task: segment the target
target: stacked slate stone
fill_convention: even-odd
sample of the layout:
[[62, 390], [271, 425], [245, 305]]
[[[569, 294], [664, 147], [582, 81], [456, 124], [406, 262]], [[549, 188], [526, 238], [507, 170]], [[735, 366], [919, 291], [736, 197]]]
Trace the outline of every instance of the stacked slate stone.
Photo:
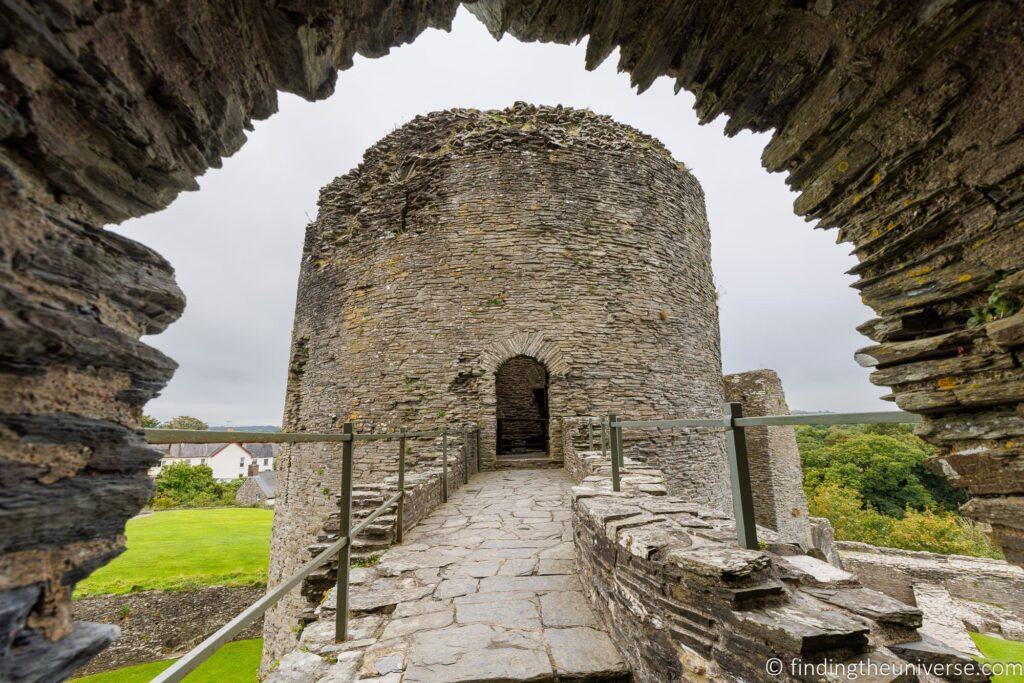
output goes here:
[[[431, 430], [440, 424], [478, 424], [482, 467], [496, 467], [498, 420], [542, 415], [539, 404], [507, 414], [502, 408], [499, 374], [520, 363], [537, 373], [522, 392], [534, 403], [533, 389], [543, 390], [547, 430], [545, 464], [559, 464], [562, 417], [606, 413], [627, 400], [634, 417], [654, 418], [677, 413], [711, 418], [721, 414], [722, 394], [718, 319], [710, 260], [710, 235], [699, 182], [655, 139], [608, 117], [582, 110], [518, 103], [500, 111], [457, 109], [420, 115], [370, 147], [358, 167], [334, 179], [321, 190], [317, 219], [307, 227], [297, 298], [284, 423], [286, 431], [332, 431], [353, 420], [358, 431]], [[276, 502], [270, 566], [271, 585], [298, 569], [334, 503], [341, 459], [336, 444], [293, 444], [283, 450], [284, 496]], [[671, 448], [649, 449], [678, 492], [708, 504], [724, 504], [729, 495], [723, 436], [697, 430], [676, 436]], [[395, 443], [359, 442], [354, 468], [356, 484], [375, 484], [397, 468]], [[274, 659], [294, 645], [293, 620], [301, 609], [288, 595], [269, 614], [264, 641]], [[461, 435], [451, 434], [449, 460], [461, 454]], [[538, 448], [538, 430], [517, 444]]]
[[[143, 406], [170, 378], [175, 364], [138, 340], [160, 331], [180, 315], [184, 301], [169, 264], [149, 249], [103, 230], [104, 225], [161, 209], [242, 145], [253, 122], [276, 112], [278, 90], [318, 100], [332, 94], [339, 69], [351, 68], [355, 54], [379, 58], [431, 27], [449, 28], [460, 3], [455, 0], [219, 3], [202, 0], [142, 3], [60, 3], [14, 0], [0, 4], [0, 273], [3, 277], [0, 410], [6, 494], [0, 547], [6, 579], [1, 588], [14, 616], [0, 627], [0, 670], [9, 675], [30, 660], [33, 675], [52, 676], [111, 636], [100, 632], [49, 647], [72, 632], [70, 592], [73, 584], [123, 549], [123, 522], [142, 506], [150, 486], [143, 473], [154, 462], [135, 433]], [[950, 453], [935, 464], [976, 498], [966, 511], [991, 524], [1011, 561], [1024, 558], [1024, 500], [1021, 302], [1024, 129], [1024, 48], [1019, 3], [921, 0], [876, 4], [758, 0], [742, 3], [491, 0], [466, 5], [497, 36], [509, 31], [522, 41], [587, 42], [586, 67], [594, 68], [618, 49], [620, 67], [642, 91], [663, 75], [694, 94], [702, 121], [727, 115], [726, 132], [775, 131], [762, 161], [800, 193], [795, 209], [854, 245], [863, 297], [879, 316], [861, 329], [880, 344], [864, 354], [900, 405], [929, 414], [924, 436]], [[28, 658], [28, 641], [57, 656]]]
[[[766, 662], [776, 657], [787, 667], [775, 680], [819, 680], [813, 670], [791, 669], [791, 662], [889, 665], [893, 670], [908, 663], [963, 665], [969, 673], [959, 680], [987, 681], [970, 657], [917, 633], [923, 619], [920, 610], [860, 584], [854, 575], [807, 554], [796, 544], [780, 541], [778, 532], [758, 527], [763, 550], [744, 550], [735, 543], [735, 525], [730, 516], [666, 495], [659, 471], [626, 461], [620, 492], [612, 492], [607, 458], [594, 452], [579, 454], [591, 472], [573, 492], [573, 522], [578, 565], [585, 590], [629, 662], [636, 680], [736, 681], [765, 679]], [[879, 680], [906, 680], [897, 675]]]

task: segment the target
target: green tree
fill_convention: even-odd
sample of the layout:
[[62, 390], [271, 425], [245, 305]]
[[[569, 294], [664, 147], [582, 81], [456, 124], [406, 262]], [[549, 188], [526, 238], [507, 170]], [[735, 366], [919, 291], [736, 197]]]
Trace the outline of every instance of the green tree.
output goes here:
[[207, 424], [199, 419], [191, 416], [181, 415], [170, 420], [163, 424], [163, 428], [170, 429], [195, 430], [208, 430], [209, 428]]
[[888, 545], [888, 539], [894, 520], [864, 506], [860, 495], [856, 490], [845, 488], [833, 483], [818, 486], [808, 497], [808, 508], [811, 516], [827, 518], [832, 524], [837, 540], [859, 541], [875, 545]]
[[904, 517], [894, 522], [890, 533], [888, 545], [909, 550], [920, 550], [946, 554], [956, 554], [996, 558], [1002, 559], [1000, 551], [991, 545], [986, 536], [976, 524], [948, 512], [918, 511], [908, 510]]
[[823, 484], [833, 484], [859, 492], [865, 502], [880, 512], [892, 517], [901, 517], [907, 507], [920, 510], [936, 506], [936, 500], [920, 480], [925, 473], [923, 463], [928, 454], [925, 450], [902, 439], [888, 435], [853, 433], [841, 439], [830, 439], [832, 444], [812, 451], [803, 458], [805, 487], [811, 491]]
[[835, 531], [837, 540], [858, 541], [879, 546], [953, 554], [1000, 558], [1000, 551], [992, 545], [977, 525], [948, 511], [917, 510], [907, 509], [901, 519], [886, 516], [864, 504], [857, 491], [832, 484], [823, 484], [815, 489], [807, 499], [810, 515], [829, 519]]
[[148, 415], [143, 414], [141, 420], [141, 426], [145, 429], [154, 429], [160, 427], [160, 421], [153, 417]]

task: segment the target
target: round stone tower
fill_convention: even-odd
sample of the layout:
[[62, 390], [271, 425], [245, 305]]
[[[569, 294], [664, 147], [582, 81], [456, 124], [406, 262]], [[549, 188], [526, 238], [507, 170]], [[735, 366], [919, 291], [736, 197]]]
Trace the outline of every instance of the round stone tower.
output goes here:
[[[503, 111], [450, 110], [418, 117], [368, 149], [360, 165], [321, 190], [318, 218], [308, 227], [299, 284], [284, 426], [287, 431], [335, 432], [348, 419], [361, 431], [434, 428], [442, 423], [481, 424], [483, 469], [509, 458], [560, 455], [562, 418], [617, 413], [632, 419], [721, 416], [723, 399], [718, 319], [710, 261], [710, 241], [701, 188], [695, 178], [655, 138], [589, 111], [518, 104]], [[298, 445], [285, 449], [275, 522], [271, 582], [309, 557], [303, 550], [336, 503], [327, 493], [340, 481], [337, 450], [327, 445]], [[675, 491], [697, 502], [721, 506], [728, 500], [728, 478], [721, 434], [694, 432], [659, 437], [654, 455]], [[394, 446], [380, 450], [358, 445], [356, 482], [378, 480], [395, 469]]]

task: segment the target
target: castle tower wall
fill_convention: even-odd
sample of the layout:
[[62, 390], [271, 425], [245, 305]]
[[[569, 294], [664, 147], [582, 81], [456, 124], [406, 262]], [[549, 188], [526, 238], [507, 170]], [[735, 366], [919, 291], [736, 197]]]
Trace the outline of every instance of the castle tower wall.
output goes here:
[[[441, 422], [481, 424], [483, 467], [494, 465], [496, 440], [496, 370], [517, 355], [536, 359], [547, 369], [548, 454], [558, 458], [561, 418], [616, 413], [638, 419], [672, 416], [719, 417], [723, 403], [718, 318], [710, 262], [710, 241], [702, 191], [697, 181], [656, 139], [587, 111], [518, 105], [505, 111], [452, 110], [418, 117], [367, 151], [362, 165], [322, 188], [317, 219], [308, 227], [300, 276], [284, 427], [290, 431], [333, 431], [350, 418], [360, 431], [434, 428]], [[285, 449], [272, 547], [271, 582], [281, 579], [306, 559], [303, 550], [334, 505], [331, 494], [340, 480], [338, 449], [328, 445], [296, 445]], [[658, 436], [656, 455], [673, 491], [696, 502], [730, 508], [722, 434], [695, 431]], [[394, 449], [358, 445], [356, 481], [377, 481], [395, 468]], [[288, 620], [297, 607], [286, 602], [268, 618], [267, 642], [288, 640]]]
[[[780, 532], [785, 540], [800, 543], [806, 548], [811, 546], [811, 531], [807, 504], [802, 485], [802, 467], [794, 428], [790, 426], [762, 426], [745, 429], [756, 523]], [[724, 376], [726, 401], [740, 403], [745, 416], [788, 415], [789, 413], [781, 380], [775, 370], [762, 369]]]

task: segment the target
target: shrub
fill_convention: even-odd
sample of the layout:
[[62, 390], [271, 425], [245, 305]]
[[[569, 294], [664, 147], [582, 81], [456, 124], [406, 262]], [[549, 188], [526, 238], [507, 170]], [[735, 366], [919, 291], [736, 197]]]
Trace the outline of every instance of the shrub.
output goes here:
[[837, 540], [859, 541], [876, 545], [886, 545], [894, 520], [879, 513], [873, 509], [864, 507], [859, 493], [855, 490], [842, 487], [836, 484], [825, 484], [816, 488], [808, 497], [808, 506], [810, 515], [829, 519], [833, 526]]
[[903, 518], [894, 522], [889, 539], [890, 546], [911, 550], [920, 550], [946, 554], [955, 554], [997, 558], [1002, 558], [1001, 553], [992, 546], [977, 524], [948, 512], [938, 513], [927, 510], [922, 512], [910, 511]]
[[233, 504], [238, 489], [242, 483], [242, 479], [224, 483], [216, 481], [212, 475], [212, 469], [207, 465], [191, 466], [186, 463], [175, 463], [162, 469], [156, 480], [156, 489], [150, 506], [156, 509], [163, 509], [179, 507], [213, 507]]

